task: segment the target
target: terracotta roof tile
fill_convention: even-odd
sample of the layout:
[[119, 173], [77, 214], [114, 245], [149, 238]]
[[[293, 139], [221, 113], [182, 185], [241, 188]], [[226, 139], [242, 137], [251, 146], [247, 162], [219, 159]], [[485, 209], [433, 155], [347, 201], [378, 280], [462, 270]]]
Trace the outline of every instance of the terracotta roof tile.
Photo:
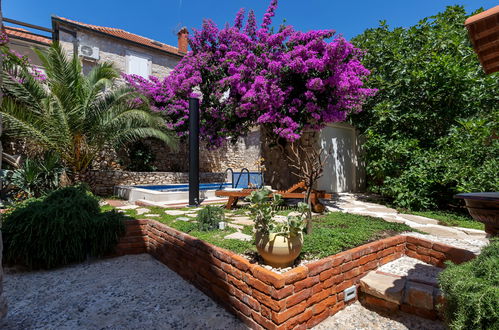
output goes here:
[[99, 26], [88, 24], [57, 16], [53, 16], [54, 19], [61, 21], [66, 22], [83, 27], [103, 33], [129, 41], [143, 45], [173, 54], [181, 56], [186, 55], [178, 51], [177, 47], [162, 43], [148, 38], [131, 33], [121, 29], [108, 27]]
[[43, 44], [47, 45], [51, 44], [52, 41], [50, 37], [44, 37], [37, 35], [33, 34], [25, 29], [16, 27], [4, 26], [5, 30], [7, 34], [10, 38], [20, 38], [26, 40], [32, 41]]
[[484, 70], [487, 74], [495, 72], [499, 72], [499, 6], [497, 6], [478, 14], [470, 17], [466, 20], [465, 25], [474, 48], [482, 65]]

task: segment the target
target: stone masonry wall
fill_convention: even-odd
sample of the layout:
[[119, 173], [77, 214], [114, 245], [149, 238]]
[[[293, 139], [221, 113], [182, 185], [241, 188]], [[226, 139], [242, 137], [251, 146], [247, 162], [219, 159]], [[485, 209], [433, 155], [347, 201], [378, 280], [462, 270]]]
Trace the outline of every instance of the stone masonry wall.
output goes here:
[[[164, 52], [134, 45], [132, 43], [105, 36], [89, 31], [77, 31], [77, 36], [78, 42], [95, 47], [99, 47], [99, 62], [112, 62], [117, 69], [122, 72], [126, 72], [127, 58], [126, 60], [127, 51], [135, 52], [144, 55], [149, 56], [151, 60], [151, 75], [161, 78], [167, 76], [180, 60], [181, 56], [170, 55]], [[73, 37], [64, 31], [60, 31], [60, 44], [70, 57], [73, 53]], [[84, 72], [88, 72], [94, 64], [92, 61], [84, 60], [83, 65]]]
[[[110, 171], [90, 170], [85, 175], [84, 181], [90, 185], [94, 193], [98, 195], [112, 195], [116, 185], [137, 185], [158, 184], [156, 185], [169, 184], [184, 183], [188, 182], [188, 173], [182, 172], [139, 172], [117, 171]], [[200, 182], [204, 183], [225, 181], [225, 177], [223, 173], [200, 173]]]
[[[235, 144], [229, 143], [217, 149], [209, 149], [206, 143], [200, 143], [200, 172], [223, 172], [229, 167], [235, 171], [239, 171], [243, 168], [247, 168], [251, 171], [258, 171], [258, 162], [261, 156], [260, 137], [260, 130], [256, 128], [243, 137], [239, 138]], [[173, 150], [160, 141], [151, 139], [141, 141], [153, 152], [155, 159], [153, 165], [157, 171], [166, 172], [184, 172], [188, 171], [188, 140], [181, 139], [178, 150]], [[117, 152], [111, 149], [107, 149], [94, 161], [93, 168], [104, 170], [126, 169], [126, 165], [129, 161], [123, 151]], [[118, 157], [124, 161], [123, 165], [117, 164]]]
[[370, 271], [405, 255], [417, 258], [435, 265], [441, 265], [447, 260], [460, 263], [474, 258], [474, 254], [468, 251], [408, 236], [396, 236], [369, 243], [305, 265], [297, 267], [283, 274], [277, 274], [259, 265], [250, 263], [247, 259], [227, 250], [212, 245], [153, 220], [133, 220], [127, 222], [127, 235], [121, 239], [116, 251], [116, 255], [135, 254], [147, 252], [170, 268], [231, 311], [252, 329], [276, 329], [311, 328], [356, 300], [344, 301], [344, 290], [354, 285], [358, 287], [360, 279]]

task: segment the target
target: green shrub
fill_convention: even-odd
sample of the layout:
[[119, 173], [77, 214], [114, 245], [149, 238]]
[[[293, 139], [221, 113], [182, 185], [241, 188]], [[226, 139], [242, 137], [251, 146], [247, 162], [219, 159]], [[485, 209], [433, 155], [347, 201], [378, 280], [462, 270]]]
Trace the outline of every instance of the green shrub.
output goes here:
[[220, 207], [212, 206], [208, 206], [199, 211], [197, 218], [198, 224], [198, 229], [202, 231], [207, 231], [214, 230], [218, 229], [218, 223], [224, 221], [224, 211]]
[[450, 328], [454, 330], [469, 329], [499, 329], [499, 240], [493, 240], [490, 245], [484, 248], [482, 252], [476, 259], [460, 265], [449, 264], [446, 270], [441, 273], [439, 277], [440, 285], [446, 299], [444, 310], [446, 320]]
[[27, 158], [23, 163], [20, 168], [14, 170], [8, 180], [7, 184], [15, 187], [16, 199], [22, 199], [36, 197], [40, 197], [58, 188], [60, 184], [60, 179], [65, 169], [64, 168], [58, 155], [47, 151], [44, 155], [33, 158]]
[[362, 112], [351, 116], [351, 121], [360, 131], [365, 141], [363, 145], [369, 189], [392, 199], [397, 207], [412, 209], [431, 209], [448, 207], [450, 203], [457, 203], [452, 195], [465, 191], [497, 191], [499, 187], [499, 139], [495, 138], [499, 131], [499, 111], [497, 74], [486, 75], [483, 71], [462, 24], [468, 16], [463, 6], [450, 6], [443, 12], [424, 19], [412, 27], [391, 29], [384, 21], [379, 27], [367, 30], [352, 40], [355, 45], [367, 51], [362, 63], [373, 72], [367, 80], [367, 87], [378, 89], [377, 96], [367, 99]]
[[47, 269], [83, 261], [89, 256], [99, 257], [111, 252], [117, 242], [120, 235], [124, 233], [124, 226], [123, 221], [125, 216], [114, 211], [100, 213], [98, 199], [82, 186], [77, 186], [56, 190], [44, 198], [27, 200], [5, 216], [2, 229], [4, 237], [4, 257], [6, 262], [12, 264], [21, 264], [33, 269], [42, 268]]

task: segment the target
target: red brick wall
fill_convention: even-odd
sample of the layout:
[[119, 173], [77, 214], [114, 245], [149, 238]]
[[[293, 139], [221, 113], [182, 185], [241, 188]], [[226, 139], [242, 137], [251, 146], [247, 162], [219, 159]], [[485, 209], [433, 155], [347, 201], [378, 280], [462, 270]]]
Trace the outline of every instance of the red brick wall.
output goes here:
[[284, 329], [312, 327], [345, 307], [343, 290], [353, 285], [358, 285], [359, 279], [371, 270], [405, 255], [435, 264], [442, 265], [445, 260], [463, 261], [473, 257], [467, 251], [412, 237], [397, 236], [370, 243], [293, 269], [283, 274], [278, 274], [251, 263], [247, 259], [178, 231], [153, 220], [137, 220], [127, 223], [127, 234], [118, 245], [117, 254], [127, 254], [147, 252], [163, 263], [235, 314], [251, 328]]

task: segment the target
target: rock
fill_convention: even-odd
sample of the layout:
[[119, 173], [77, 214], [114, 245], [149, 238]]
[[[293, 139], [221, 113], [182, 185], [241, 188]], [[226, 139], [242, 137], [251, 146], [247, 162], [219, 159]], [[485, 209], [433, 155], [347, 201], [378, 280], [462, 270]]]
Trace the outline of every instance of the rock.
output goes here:
[[381, 274], [371, 271], [364, 277], [360, 281], [360, 286], [362, 291], [373, 296], [395, 303], [400, 305], [402, 301], [404, 290], [406, 280], [399, 277], [392, 276]]
[[139, 208], [134, 211], [136, 211], [138, 215], [142, 215], [142, 214], [150, 212], [150, 210], [146, 208]]
[[140, 206], [134, 205], [123, 205], [125, 206], [120, 206], [116, 207], [117, 209], [124, 210], [136, 209]]
[[187, 222], [191, 221], [191, 218], [187, 217], [179, 217], [174, 220]]
[[158, 214], [145, 214], [146, 217], [160, 217], [160, 215]]
[[433, 302], [433, 295], [434, 287], [430, 285], [408, 281], [406, 289], [406, 293], [404, 299], [404, 303], [420, 308], [429, 310], [433, 310], [434, 305]]
[[166, 210], [165, 212], [166, 214], [175, 216], [176, 215], [184, 215], [189, 212], [185, 211], [175, 210]]
[[238, 230], [242, 230], [244, 228], [243, 226], [231, 223], [227, 223], [227, 226]]
[[245, 226], [250, 226], [254, 225], [254, 221], [252, 220], [248, 217], [233, 217], [231, 220], [231, 222], [235, 224], [239, 224]]
[[251, 241], [253, 237], [240, 232], [236, 232], [234, 233], [233, 233], [224, 237], [226, 239], [234, 239], [244, 241]]

